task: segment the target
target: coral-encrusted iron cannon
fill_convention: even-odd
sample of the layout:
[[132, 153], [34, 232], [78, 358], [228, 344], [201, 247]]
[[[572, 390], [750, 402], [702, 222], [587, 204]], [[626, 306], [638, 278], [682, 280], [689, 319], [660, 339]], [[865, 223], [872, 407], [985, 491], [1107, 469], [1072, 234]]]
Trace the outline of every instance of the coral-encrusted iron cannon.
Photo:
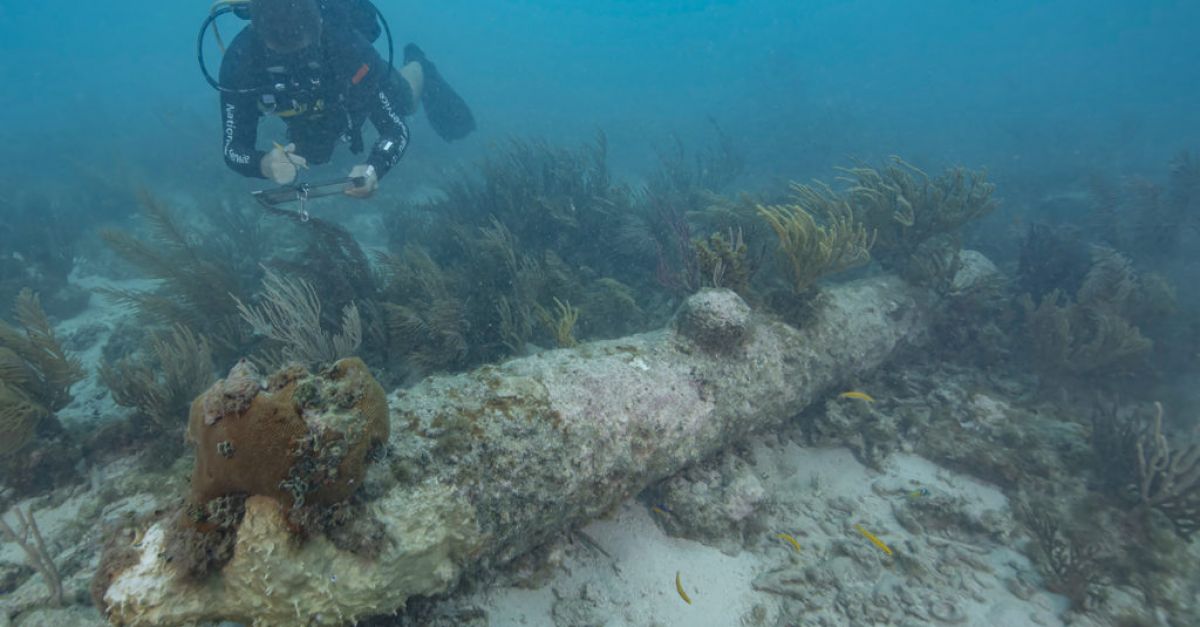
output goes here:
[[[402, 609], [411, 598], [447, 593], [465, 574], [512, 561], [583, 521], [602, 515], [644, 488], [716, 452], [747, 433], [777, 425], [852, 377], [881, 365], [896, 348], [920, 339], [929, 328], [924, 294], [892, 277], [879, 277], [831, 289], [803, 330], [751, 311], [732, 291], [717, 290], [692, 297], [674, 328], [544, 353], [460, 374], [428, 378], [392, 397], [388, 466], [367, 473], [367, 495], [352, 518], [375, 522], [363, 535], [372, 550], [344, 549], [335, 534], [315, 530], [298, 543], [288, 516], [272, 497], [251, 496], [226, 551], [230, 557], [200, 585], [178, 576], [178, 563], [169, 560], [170, 530], [162, 520], [148, 526], [121, 571], [107, 576], [96, 597], [114, 622], [131, 625], [176, 624], [228, 618], [261, 625], [346, 624]], [[213, 468], [227, 468], [246, 452], [230, 427], [245, 414], [234, 411], [207, 425], [201, 413], [195, 428], [212, 435], [199, 442]], [[303, 379], [257, 393], [248, 410], [272, 406], [262, 397], [281, 394], [303, 399]], [[197, 499], [222, 493], [197, 482]], [[285, 500], [292, 495], [264, 479], [261, 484]], [[225, 458], [217, 445], [230, 441], [233, 457]], [[323, 493], [305, 492], [305, 509]], [[270, 479], [277, 482], [293, 475], [277, 469]], [[215, 517], [228, 517], [227, 510], [209, 508]]]

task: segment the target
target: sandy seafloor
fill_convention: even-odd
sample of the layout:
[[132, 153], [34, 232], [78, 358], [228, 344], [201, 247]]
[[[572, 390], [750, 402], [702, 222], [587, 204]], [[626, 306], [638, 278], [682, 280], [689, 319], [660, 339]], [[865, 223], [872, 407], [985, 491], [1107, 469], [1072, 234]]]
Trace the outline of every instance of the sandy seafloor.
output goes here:
[[[728, 523], [729, 535], [687, 540], [692, 525], [682, 512], [652, 507], [642, 500], [629, 500], [611, 514], [560, 540], [492, 582], [444, 602], [462, 618], [437, 624], [595, 626], [886, 625], [1062, 625], [1068, 602], [1041, 588], [1041, 577], [1020, 550], [1029, 539], [1017, 530], [1007, 498], [996, 488], [903, 452], [890, 455], [880, 471], [867, 468], [846, 448], [803, 448], [793, 426], [779, 433], [761, 434], [735, 448], [737, 489], [706, 495], [703, 480], [683, 483], [709, 515]], [[88, 481], [24, 503], [32, 508], [63, 573], [67, 599], [75, 604], [63, 610], [34, 609], [46, 593], [40, 577], [20, 573], [24, 558], [15, 545], [0, 545], [0, 575], [24, 580], [0, 600], [0, 625], [104, 625], [100, 614], [88, 604], [88, 585], [102, 546], [104, 528], [118, 520], [170, 506], [186, 487], [186, 459], [159, 476], [144, 477], [131, 457], [87, 470]], [[94, 295], [89, 310], [59, 326], [63, 339], [85, 332], [95, 337], [79, 355], [88, 366], [88, 378], [73, 389], [76, 400], [60, 417], [67, 424], [120, 414], [94, 374], [100, 348], [125, 311]], [[889, 557], [859, 531], [859, 527], [875, 534], [895, 553]], [[76, 282], [89, 290], [106, 281], [84, 276]], [[692, 603], [686, 603], [675, 590], [676, 573]], [[128, 280], [120, 286], [146, 288], [150, 282]], [[800, 547], [798, 551], [779, 534], [793, 535]], [[1090, 624], [1088, 618], [1074, 615], [1071, 624]]]
[[[1058, 625], [1067, 600], [1033, 586], [1037, 578], [1028, 559], [1004, 542], [958, 539], [955, 529], [936, 535], [916, 535], [905, 530], [891, 513], [900, 501], [939, 496], [956, 501], [967, 518], [1007, 517], [1008, 500], [996, 489], [908, 454], [893, 455], [883, 473], [865, 467], [845, 448], [812, 449], [761, 437], [753, 444], [754, 472], [770, 502], [770, 528], [747, 542], [748, 547], [733, 553], [695, 541], [669, 536], [655, 517], [670, 518], [636, 501], [626, 503], [610, 519], [593, 522], [583, 530], [609, 555], [582, 544], [567, 553], [551, 580], [536, 588], [499, 587], [472, 595], [495, 625], [697, 626], [870, 624], [871, 605], [905, 607], [907, 624], [1026, 625]], [[856, 529], [856, 524], [873, 533], [898, 555], [910, 552], [917, 560], [933, 560], [941, 586], [906, 587], [897, 558], [889, 558]], [[687, 604], [674, 589], [677, 571], [692, 602]], [[799, 552], [777, 533], [789, 533], [800, 543]], [[794, 616], [782, 606], [784, 601], [807, 610]], [[846, 610], [857, 602], [863, 615], [852, 619]], [[807, 600], [831, 599], [829, 606]]]

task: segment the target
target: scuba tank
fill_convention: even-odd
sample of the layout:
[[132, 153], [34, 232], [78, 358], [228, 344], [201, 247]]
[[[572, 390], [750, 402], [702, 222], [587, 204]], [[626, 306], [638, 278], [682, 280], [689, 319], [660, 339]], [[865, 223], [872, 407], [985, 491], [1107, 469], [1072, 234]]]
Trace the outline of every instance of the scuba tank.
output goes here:
[[327, 24], [331, 24], [334, 28], [341, 27], [348, 27], [358, 32], [370, 43], [375, 43], [382, 34], [383, 28], [380, 21], [382, 16], [371, 0], [319, 0], [320, 10]]
[[[374, 43], [384, 34], [388, 45], [388, 76], [394, 68], [394, 44], [389, 26], [383, 14], [371, 0], [318, 0], [318, 5], [324, 21], [329, 28], [348, 28], [356, 31], [370, 43]], [[227, 14], [232, 14], [245, 21], [251, 18], [251, 0], [217, 0], [211, 6], [209, 14], [203, 22], [197, 40], [197, 59], [203, 76], [210, 85], [219, 91], [230, 93], [255, 94], [274, 90], [274, 86], [246, 89], [238, 89], [222, 85], [209, 71], [204, 59], [203, 50], [204, 40], [210, 27], [220, 51], [224, 53], [226, 46], [217, 26], [217, 18]]]
[[[364, 36], [369, 42], [374, 43], [383, 32], [379, 20], [382, 18], [371, 0], [318, 0], [318, 5], [323, 18], [328, 22], [349, 26]], [[214, 11], [223, 5], [231, 6], [233, 14], [244, 20], [251, 20], [250, 5], [253, 0], [218, 0], [213, 6]]]

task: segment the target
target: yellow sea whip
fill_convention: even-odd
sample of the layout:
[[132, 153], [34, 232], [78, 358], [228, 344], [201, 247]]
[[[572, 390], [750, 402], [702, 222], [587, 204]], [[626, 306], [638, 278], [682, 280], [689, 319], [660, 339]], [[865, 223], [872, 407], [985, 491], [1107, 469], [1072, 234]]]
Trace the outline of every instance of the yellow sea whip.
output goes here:
[[891, 548], [876, 536], [857, 523], [855, 527], [859, 532], [887, 555], [892, 556], [893, 552]]
[[675, 580], [675, 584], [677, 592], [682, 599], [688, 604], [692, 604], [692, 601], [689, 596], [684, 589], [681, 580], [681, 576], [680, 571], [677, 571]]

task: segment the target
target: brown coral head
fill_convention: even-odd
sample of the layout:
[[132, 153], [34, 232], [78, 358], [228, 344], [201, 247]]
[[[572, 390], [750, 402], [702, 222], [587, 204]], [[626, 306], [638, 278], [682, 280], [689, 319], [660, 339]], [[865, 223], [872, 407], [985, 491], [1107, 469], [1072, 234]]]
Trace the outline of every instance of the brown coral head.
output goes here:
[[[386, 442], [389, 428], [386, 394], [361, 360], [353, 358], [340, 361], [331, 369], [315, 375], [296, 368], [285, 369], [287, 376], [271, 375], [272, 384], [263, 388], [256, 372], [247, 369], [210, 389], [193, 403], [188, 432], [198, 452], [192, 479], [192, 503], [201, 504], [232, 494], [271, 496], [286, 507], [333, 505], [349, 497], [361, 486], [370, 451]], [[222, 410], [213, 421], [214, 407]]]

